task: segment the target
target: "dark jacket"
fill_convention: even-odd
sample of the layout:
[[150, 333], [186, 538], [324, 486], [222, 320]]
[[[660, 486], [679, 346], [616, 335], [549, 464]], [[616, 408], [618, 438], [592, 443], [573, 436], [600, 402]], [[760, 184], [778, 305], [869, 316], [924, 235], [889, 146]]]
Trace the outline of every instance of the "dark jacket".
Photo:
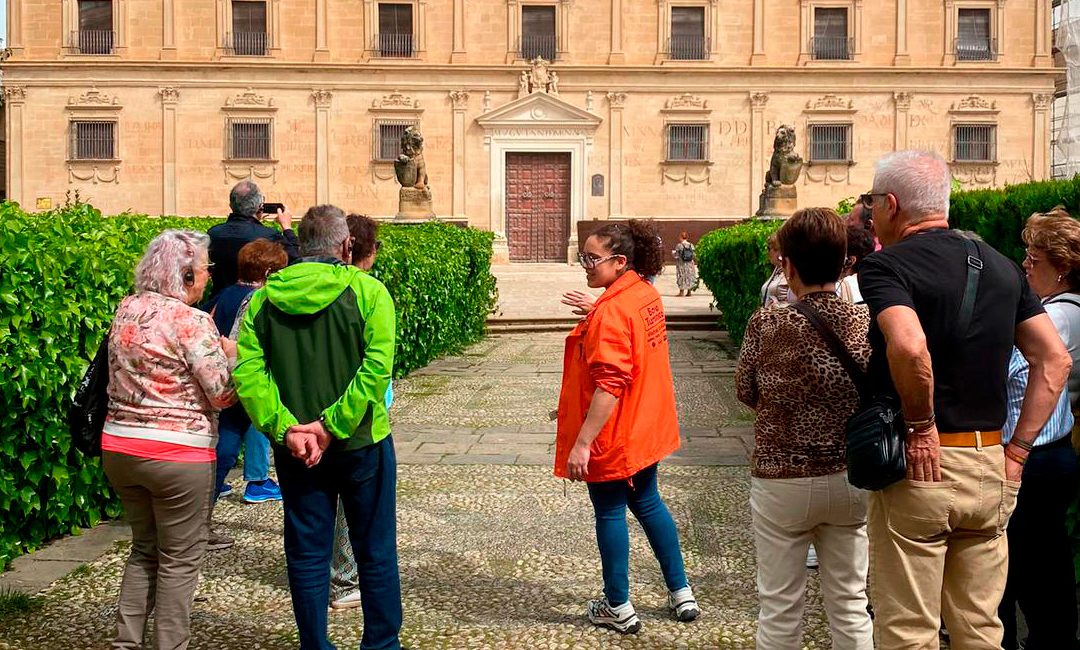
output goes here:
[[237, 266], [239, 250], [246, 244], [261, 237], [281, 244], [285, 247], [290, 263], [299, 258], [299, 248], [297, 236], [291, 229], [282, 232], [262, 224], [255, 218], [234, 213], [229, 215], [226, 222], [210, 228], [208, 232], [210, 237], [209, 258], [213, 264], [211, 268], [212, 288], [210, 297], [214, 297], [224, 289], [236, 283], [238, 271]]

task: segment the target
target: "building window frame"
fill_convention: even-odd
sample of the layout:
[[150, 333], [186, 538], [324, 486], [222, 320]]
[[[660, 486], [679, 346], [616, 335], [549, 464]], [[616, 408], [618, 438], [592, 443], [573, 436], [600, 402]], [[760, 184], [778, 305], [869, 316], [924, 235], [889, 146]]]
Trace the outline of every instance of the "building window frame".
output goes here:
[[[994, 165], [998, 164], [997, 145], [998, 125], [996, 121], [969, 120], [956, 120], [950, 124], [950, 163], [964, 165]], [[985, 142], [978, 142], [960, 143], [960, 137], [961, 129], [970, 129], [972, 134], [977, 130], [985, 130], [989, 135]], [[979, 158], [969, 156], [965, 157], [960, 157], [961, 148], [965, 143], [969, 147], [986, 147], [988, 152], [987, 156]]]
[[[229, 28], [222, 46], [230, 56], [255, 56], [259, 57], [268, 56], [273, 46], [273, 37], [270, 27], [270, 3], [266, 0], [230, 0], [230, 6], [231, 18], [229, 22]], [[248, 31], [242, 32], [235, 30], [236, 6], [238, 2], [248, 5], [261, 4], [265, 13], [263, 32]]]
[[[364, 51], [367, 58], [387, 61], [402, 60], [422, 60], [426, 58], [426, 26], [427, 0], [364, 0]], [[383, 4], [392, 4], [411, 5], [412, 30], [411, 45], [411, 51], [406, 55], [389, 52], [384, 54], [384, 50], [381, 46], [379, 30], [379, 7]]]
[[569, 52], [569, 39], [570, 0], [507, 0], [507, 48], [506, 63], [522, 62], [527, 60], [522, 46], [523, 32], [523, 8], [539, 6], [554, 7], [555, 15], [555, 61], [565, 61]]
[[[270, 116], [242, 114], [225, 115], [225, 141], [224, 160], [229, 163], [242, 162], [272, 163], [277, 161], [275, 150], [276, 145], [274, 117]], [[238, 153], [237, 133], [236, 126], [257, 125], [266, 126], [266, 155], [240, 155], [245, 152]]]
[[[944, 65], [988, 65], [1001, 64], [1004, 54], [1006, 39], [1005, 6], [1007, 0], [945, 0], [946, 50], [943, 61]], [[985, 59], [974, 59], [956, 55], [960, 36], [959, 31], [960, 11], [971, 9], [987, 10], [989, 14], [989, 56]]]
[[280, 0], [262, 0], [266, 6], [266, 42], [263, 54], [246, 54], [237, 52], [233, 23], [233, 0], [216, 0], [217, 12], [217, 51], [219, 58], [241, 58], [245, 59], [253, 57], [259, 58], [274, 57], [280, 55], [281, 43]]
[[[711, 164], [711, 125], [708, 120], [694, 119], [667, 120], [664, 125], [664, 140], [663, 163], [667, 165], [682, 165]], [[691, 142], [688, 138], [685, 143], [687, 149], [698, 147], [701, 154], [697, 157], [678, 157], [672, 155], [675, 137], [692, 133], [691, 129], [699, 132], [702, 137], [697, 142]]]
[[[372, 163], [391, 163], [395, 161], [400, 153], [400, 138], [405, 129], [410, 126], [420, 128], [421, 122], [420, 117], [408, 118], [402, 118], [378, 117], [372, 120]], [[389, 127], [400, 131], [397, 136], [397, 144], [384, 142], [383, 131], [384, 127]]]
[[[863, 47], [863, 0], [800, 0], [800, 52], [798, 65], [831, 65], [855, 63], [862, 59]], [[817, 58], [813, 49], [816, 25], [815, 18], [818, 9], [847, 9], [847, 58]]]
[[[119, 116], [99, 117], [91, 117], [83, 115], [71, 115], [68, 121], [68, 139], [67, 162], [76, 163], [104, 162], [115, 163], [121, 161], [119, 141]], [[79, 125], [109, 125], [110, 135], [109, 155], [80, 155], [80, 145], [78, 135]]]
[[102, 57], [122, 55], [125, 51], [127, 46], [127, 0], [112, 0], [112, 20], [111, 33], [108, 38], [111, 42], [108, 52], [83, 52], [80, 31], [79, 0], [61, 0], [62, 32], [65, 44], [63, 50], [65, 55]]
[[1066, 179], [1068, 166], [1067, 156], [1058, 146], [1058, 140], [1066, 135], [1062, 131], [1064, 126], [1067, 108], [1067, 98], [1065, 93], [1056, 93], [1051, 103], [1050, 131], [1051, 135], [1050, 150], [1051, 154], [1050, 175], [1051, 179]]
[[[518, 50], [521, 60], [531, 60], [538, 57], [548, 61], [555, 61], [559, 59], [559, 6], [557, 2], [526, 2], [519, 7], [519, 12], [521, 23], [519, 27], [520, 35], [518, 41]], [[545, 35], [538, 36], [525, 34], [525, 17], [530, 9], [551, 9], [553, 33], [549, 36]], [[544, 41], [551, 39], [550, 43]]]
[[[806, 160], [809, 165], [854, 165], [853, 145], [854, 139], [854, 123], [849, 120], [810, 120], [806, 126]], [[817, 142], [818, 134], [824, 135], [830, 133], [843, 133], [843, 137], [839, 144], [845, 149], [842, 156], [834, 157], [814, 155], [816, 147], [819, 153], [822, 143]], [[833, 142], [822, 146], [836, 146]]]
[[[658, 0], [658, 18], [657, 63], [676, 63], [680, 64], [695, 63], [709, 63], [715, 61], [718, 54], [718, 45], [716, 37], [718, 32], [716, 23], [718, 15], [716, 0]], [[700, 58], [673, 58], [671, 51], [672, 27], [672, 10], [675, 7], [701, 8], [704, 12], [704, 55]]]

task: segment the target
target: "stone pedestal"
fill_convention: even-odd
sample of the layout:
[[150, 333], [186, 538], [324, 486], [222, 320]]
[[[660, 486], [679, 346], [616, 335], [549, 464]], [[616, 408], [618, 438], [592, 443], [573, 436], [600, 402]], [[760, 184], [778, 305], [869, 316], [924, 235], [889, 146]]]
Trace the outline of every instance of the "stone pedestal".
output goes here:
[[793, 185], [782, 185], [778, 186], [767, 186], [760, 195], [759, 208], [755, 216], [765, 218], [786, 218], [791, 216], [797, 208], [797, 188]]
[[410, 187], [402, 187], [399, 192], [399, 208], [395, 220], [426, 220], [435, 218], [432, 206], [432, 198], [430, 190]]

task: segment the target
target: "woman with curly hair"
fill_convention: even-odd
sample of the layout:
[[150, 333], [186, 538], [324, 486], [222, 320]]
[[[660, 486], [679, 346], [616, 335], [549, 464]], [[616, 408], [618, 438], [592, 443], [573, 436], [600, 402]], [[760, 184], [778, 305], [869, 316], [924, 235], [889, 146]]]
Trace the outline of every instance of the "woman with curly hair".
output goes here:
[[661, 568], [668, 591], [667, 605], [679, 621], [693, 621], [700, 613], [687, 579], [675, 524], [657, 489], [657, 464], [680, 446], [664, 310], [660, 294], [642, 278], [660, 273], [664, 257], [654, 225], [649, 221], [632, 220], [605, 226], [587, 239], [578, 257], [591, 288], [604, 288], [604, 292], [566, 340], [563, 379], [559, 403], [555, 464], [555, 476], [586, 482], [594, 509], [604, 585], [604, 597], [587, 602], [587, 616], [593, 624], [626, 633], [637, 633], [642, 625], [629, 598], [629, 540], [626, 513], [628, 508], [642, 525]]

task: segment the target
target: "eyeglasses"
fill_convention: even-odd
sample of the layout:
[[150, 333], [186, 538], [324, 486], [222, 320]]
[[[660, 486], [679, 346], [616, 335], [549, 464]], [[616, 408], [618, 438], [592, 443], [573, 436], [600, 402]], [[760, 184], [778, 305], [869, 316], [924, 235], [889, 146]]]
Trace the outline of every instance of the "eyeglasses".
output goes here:
[[1043, 261], [1043, 258], [1037, 258], [1032, 256], [1030, 250], [1028, 250], [1023, 261], [1033, 266]]
[[617, 257], [625, 257], [624, 255], [618, 254], [609, 255], [605, 257], [597, 257], [587, 253], [579, 252], [578, 257], [579, 262], [584, 269], [592, 269], [600, 264]]
[[886, 196], [890, 193], [885, 192], [879, 193], [868, 192], [870, 193], [865, 193], [859, 196], [858, 203], [868, 210], [873, 210], [873, 205], [874, 197], [879, 196]]

